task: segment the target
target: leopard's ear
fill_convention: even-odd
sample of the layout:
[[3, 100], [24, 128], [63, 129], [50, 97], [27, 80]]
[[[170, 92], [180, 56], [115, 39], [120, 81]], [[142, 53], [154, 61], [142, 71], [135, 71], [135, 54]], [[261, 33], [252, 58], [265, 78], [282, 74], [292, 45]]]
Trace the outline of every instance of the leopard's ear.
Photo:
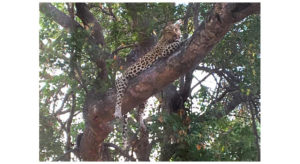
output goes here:
[[176, 20], [175, 26], [180, 27], [183, 23], [183, 22], [180, 18], [177, 22]]
[[172, 22], [168, 22], [163, 31], [164, 32], [170, 31], [171, 29], [171, 25], [173, 25], [173, 23]]

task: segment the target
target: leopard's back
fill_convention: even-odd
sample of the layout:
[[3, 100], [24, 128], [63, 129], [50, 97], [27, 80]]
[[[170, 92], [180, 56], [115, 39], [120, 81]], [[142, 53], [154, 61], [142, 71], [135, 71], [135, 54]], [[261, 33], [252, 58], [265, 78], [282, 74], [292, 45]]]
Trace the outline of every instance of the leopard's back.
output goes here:
[[162, 54], [164, 45], [158, 45], [153, 49], [142, 57], [138, 59], [138, 61], [129, 67], [128, 68], [124, 73], [125, 77], [128, 78], [132, 78], [136, 77], [139, 73], [147, 69], [153, 65], [153, 64], [161, 55]]

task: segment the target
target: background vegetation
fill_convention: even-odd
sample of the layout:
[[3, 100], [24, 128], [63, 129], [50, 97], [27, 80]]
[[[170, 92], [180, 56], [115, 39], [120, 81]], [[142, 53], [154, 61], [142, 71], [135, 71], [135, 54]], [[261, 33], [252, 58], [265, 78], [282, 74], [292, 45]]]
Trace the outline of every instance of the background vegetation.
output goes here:
[[[114, 3], [102, 3], [82, 4], [101, 25], [103, 37], [91, 38], [95, 31], [78, 12], [82, 6], [71, 3], [55, 3], [51, 5], [67, 15], [82, 27], [75, 30], [69, 29], [56, 22], [41, 9], [40, 16], [39, 46], [40, 50], [40, 84], [39, 89], [40, 105], [40, 150], [39, 155], [41, 161], [63, 160], [68, 161], [80, 160], [76, 151], [76, 137], [85, 129], [85, 122], [82, 116], [82, 112], [88, 94], [108, 93], [113, 88], [117, 72], [125, 69], [139, 57], [135, 51], [140, 50], [143, 45], [149, 49], [161, 34], [161, 31], [167, 22], [181, 19], [185, 22], [182, 28], [183, 38], [188, 38], [206, 17], [214, 5], [207, 3], [174, 4], [170, 3], [144, 3], [136, 4]], [[147, 125], [148, 140], [151, 147], [148, 159], [156, 161], [256, 161], [260, 160], [260, 15], [251, 15], [234, 25], [224, 37], [198, 66], [172, 83], [149, 100], [145, 116], [145, 121]], [[120, 127], [116, 122], [115, 129], [105, 140], [108, 146], [105, 154], [101, 154], [103, 160], [114, 161], [136, 159], [137, 148], [132, 145], [131, 150], [124, 155], [118, 148], [122, 147], [122, 140]], [[136, 117], [138, 111], [132, 110], [129, 114], [129, 137], [132, 141], [139, 140], [141, 135]]]

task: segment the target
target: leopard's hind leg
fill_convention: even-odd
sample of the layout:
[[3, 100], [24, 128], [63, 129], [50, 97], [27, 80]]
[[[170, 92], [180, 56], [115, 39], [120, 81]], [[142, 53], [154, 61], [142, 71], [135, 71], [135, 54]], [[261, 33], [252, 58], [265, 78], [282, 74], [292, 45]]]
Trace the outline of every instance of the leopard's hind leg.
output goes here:
[[124, 76], [122, 76], [116, 80], [117, 97], [114, 116], [116, 118], [122, 118], [122, 109], [121, 109], [123, 97], [128, 84], [128, 79]]

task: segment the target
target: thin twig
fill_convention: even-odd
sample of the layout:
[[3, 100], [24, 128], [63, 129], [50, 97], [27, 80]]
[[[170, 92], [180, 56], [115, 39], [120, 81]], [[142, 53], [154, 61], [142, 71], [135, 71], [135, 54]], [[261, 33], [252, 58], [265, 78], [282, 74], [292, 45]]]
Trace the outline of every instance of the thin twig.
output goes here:
[[115, 21], [117, 21], [117, 17], [115, 15], [112, 11], [112, 9], [110, 5], [108, 5], [108, 11], [106, 11], [106, 8], [105, 10], [100, 2], [98, 6], [94, 6], [92, 7], [97, 7], [98, 8], [105, 14], [114, 18], [112, 19]]
[[62, 110], [64, 106], [64, 105], [69, 98], [73, 91], [71, 91], [67, 92], [67, 94], [65, 96], [59, 109], [54, 113], [52, 114], [55, 116], [59, 115]]
[[77, 81], [78, 81], [81, 86], [85, 91], [87, 94], [88, 92], [87, 85], [85, 80], [83, 79], [81, 71], [79, 68], [78, 64], [77, 66], [77, 61], [75, 64], [75, 68], [74, 73], [76, 71], [79, 77], [78, 79], [76, 76], [74, 76]]
[[75, 154], [74, 152], [79, 150], [76, 149], [78, 148], [73, 148], [75, 149], [71, 149], [67, 151], [62, 155], [54, 159], [53, 161], [59, 161], [63, 159], [66, 155], [72, 152]]
[[198, 83], [194, 85], [191, 89], [191, 93], [193, 89], [207, 79], [212, 73], [208, 73], [202, 80], [198, 81]]
[[112, 55], [114, 55], [118, 53], [118, 51], [122, 50], [123, 49], [134, 47], [137, 47], [137, 44], [131, 44], [129, 45], [119, 46], [117, 49], [112, 52]]
[[112, 143], [103, 143], [104, 146], [106, 146], [115, 148], [116, 152], [117, 151], [123, 156], [127, 158], [132, 161], [136, 161], [136, 159], [132, 157], [126, 152], [121, 149], [121, 148], [116, 145]]
[[253, 111], [254, 109], [251, 104], [252, 103], [248, 103], [249, 107], [248, 110], [250, 111], [251, 115], [252, 123], [253, 133], [255, 137], [255, 142], [257, 149], [257, 160], [260, 161], [260, 148], [259, 141], [260, 137], [258, 135], [256, 124], [254, 111]]
[[[69, 117], [67, 121], [66, 133], [67, 135], [67, 140], [66, 147], [65, 145], [66, 151], [67, 151], [71, 149], [71, 135], [70, 133], [71, 129], [71, 125], [74, 115], [74, 114], [76, 107], [76, 97], [74, 92], [72, 92], [72, 105]], [[68, 154], [68, 159], [70, 159], [70, 157]]]

